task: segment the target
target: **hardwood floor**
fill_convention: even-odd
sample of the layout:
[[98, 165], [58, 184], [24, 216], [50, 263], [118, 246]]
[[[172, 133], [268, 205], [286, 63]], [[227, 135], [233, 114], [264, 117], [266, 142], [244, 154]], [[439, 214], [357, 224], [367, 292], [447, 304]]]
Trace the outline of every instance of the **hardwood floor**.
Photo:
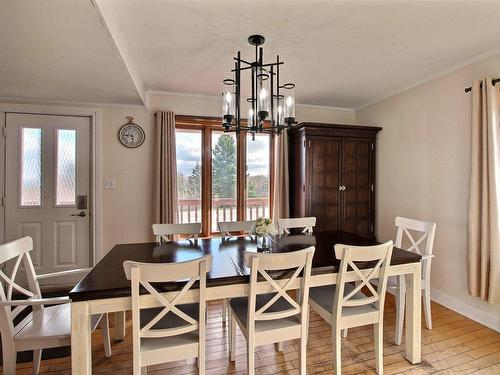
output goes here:
[[[500, 334], [435, 303], [432, 304], [433, 314], [433, 330], [422, 329], [422, 362], [418, 365], [412, 365], [404, 359], [404, 343], [400, 346], [394, 345], [394, 325], [395, 311], [392, 296], [388, 295], [386, 304], [384, 350], [384, 374], [409, 374], [413, 375], [430, 374], [468, 374], [485, 375], [500, 374]], [[238, 331], [236, 363], [230, 363], [228, 359], [227, 340], [227, 330], [221, 324], [221, 303], [210, 303], [208, 307], [207, 342], [207, 374], [246, 374], [246, 357], [245, 340]], [[373, 331], [369, 326], [349, 329], [348, 337], [342, 340], [342, 374], [375, 374]], [[113, 356], [106, 360], [99, 330], [93, 334], [93, 374], [132, 374], [132, 352], [130, 326], [131, 322], [127, 320], [127, 337], [124, 341], [112, 343]], [[330, 340], [330, 327], [318, 315], [311, 313], [310, 332], [307, 361], [309, 374], [332, 374], [332, 356]], [[290, 341], [286, 345], [283, 353], [276, 352], [273, 346], [265, 346], [258, 348], [256, 356], [257, 374], [298, 374], [297, 342]], [[197, 374], [197, 368], [194, 360], [172, 362], [148, 367], [148, 375], [174, 375]], [[63, 358], [42, 361], [41, 374], [70, 374], [70, 358]], [[22, 363], [17, 365], [17, 374], [31, 374], [31, 363]]]

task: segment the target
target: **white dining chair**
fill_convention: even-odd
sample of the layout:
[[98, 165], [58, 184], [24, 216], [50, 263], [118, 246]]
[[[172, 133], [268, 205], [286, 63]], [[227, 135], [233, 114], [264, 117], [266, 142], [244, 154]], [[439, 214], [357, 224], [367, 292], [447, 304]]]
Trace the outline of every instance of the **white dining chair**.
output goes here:
[[170, 236], [177, 235], [185, 235], [189, 236], [185, 239], [192, 239], [197, 240], [202, 228], [201, 223], [186, 223], [182, 224], [152, 224], [153, 233], [156, 237], [157, 242], [160, 244], [164, 241], [167, 242], [171, 241]]
[[307, 233], [309, 234], [313, 232], [313, 228], [316, 224], [316, 217], [305, 217], [303, 218], [294, 218], [278, 219], [277, 224], [278, 222], [278, 230], [280, 234], [290, 234], [290, 229], [302, 229], [302, 233]]
[[[253, 233], [255, 225], [255, 221], [233, 221], [231, 222], [218, 222], [217, 225], [223, 241], [227, 241], [233, 237], [235, 232], [242, 233], [246, 236], [251, 237]], [[222, 311], [221, 315], [223, 324], [227, 322], [228, 299], [222, 299]]]
[[218, 222], [217, 225], [222, 238], [225, 240], [233, 237], [235, 232], [242, 233], [247, 236], [251, 236], [253, 233], [255, 225], [255, 221], [234, 221], [232, 222]]
[[[132, 300], [133, 363], [133, 375], [139, 375], [147, 372], [147, 366], [167, 362], [197, 357], [199, 374], [205, 374], [206, 296], [206, 274], [211, 270], [212, 258], [211, 254], [200, 258], [184, 262], [170, 263], [143, 263], [131, 261], [125, 261], [123, 265], [127, 279], [131, 280]], [[186, 280], [185, 286], [172, 298], [167, 298], [158, 292], [151, 283], [180, 281]], [[199, 284], [198, 289], [194, 289], [196, 303], [181, 303], [197, 280]], [[140, 295], [141, 286], [148, 294]]]
[[[383, 373], [383, 316], [385, 295], [387, 283], [387, 272], [392, 254], [393, 242], [390, 241], [380, 245], [361, 247], [337, 244], [334, 248], [336, 258], [341, 260], [336, 283], [332, 285], [310, 288], [309, 303], [312, 309], [331, 325], [335, 373], [337, 375], [341, 375], [341, 330], [370, 324], [374, 324], [374, 330], [376, 361], [376, 370], [379, 375]], [[373, 262], [374, 266], [367, 269], [359, 269], [355, 262]], [[376, 290], [370, 281], [378, 277], [379, 283]], [[371, 295], [366, 295], [360, 290], [365, 286]], [[356, 286], [351, 283], [357, 281]]]
[[[245, 252], [245, 265], [250, 268], [250, 290], [249, 297], [232, 298], [229, 302], [230, 320], [231, 318], [229, 337], [230, 360], [235, 361], [236, 341], [236, 325], [238, 325], [247, 342], [247, 371], [250, 375], [254, 374], [255, 347], [263, 345], [282, 342], [299, 338], [299, 362], [301, 374], [306, 374], [306, 354], [309, 286], [314, 247], [309, 247], [302, 250], [284, 253], [263, 253]], [[293, 288], [296, 281], [302, 272], [302, 277], [299, 287], [300, 296], [298, 303], [288, 295], [287, 291]], [[278, 272], [282, 277], [276, 280], [272, 277]], [[268, 291], [270, 287], [271, 293], [262, 293], [262, 289]], [[283, 270], [287, 270], [287, 274], [283, 275]], [[258, 283], [261, 276], [264, 280]]]
[[[396, 217], [395, 222], [397, 229], [396, 241], [395, 246], [422, 255], [422, 280], [421, 285], [426, 326], [428, 329], [432, 329], [430, 290], [431, 261], [434, 256], [433, 249], [436, 226], [436, 222], [426, 222], [418, 220], [401, 217]], [[389, 277], [387, 291], [395, 296], [396, 306], [396, 316], [395, 343], [400, 346], [402, 339], [403, 325], [405, 312], [406, 286], [404, 275]]]
[[[29, 252], [33, 250], [33, 241], [31, 237], [28, 236], [0, 245], [0, 265], [10, 261], [14, 263], [10, 276], [6, 275], [3, 270], [0, 270], [0, 330], [2, 342], [3, 366], [3, 375], [14, 375], [16, 371], [16, 360], [17, 352], [24, 351], [33, 351], [33, 363], [32, 374], [38, 374], [41, 361], [42, 350], [44, 349], [71, 345], [71, 317], [70, 298], [64, 297], [42, 298], [38, 280], [57, 277], [63, 277], [80, 273], [86, 273], [91, 269], [79, 269], [38, 275], [37, 276]], [[91, 326], [93, 331], [100, 321], [106, 358], [111, 356], [111, 351], [108, 318], [107, 314], [92, 315]], [[26, 287], [16, 283], [16, 276], [23, 267], [25, 272], [28, 286]], [[17, 299], [22, 295], [26, 299]]]

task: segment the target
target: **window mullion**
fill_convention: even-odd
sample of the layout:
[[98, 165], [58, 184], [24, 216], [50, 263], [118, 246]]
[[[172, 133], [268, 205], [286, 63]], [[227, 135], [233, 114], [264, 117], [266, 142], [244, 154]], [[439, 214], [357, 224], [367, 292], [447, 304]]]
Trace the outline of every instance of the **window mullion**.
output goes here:
[[241, 134], [237, 139], [238, 144], [237, 159], [237, 210], [237, 214], [238, 220], [245, 220], [246, 190], [246, 134]]

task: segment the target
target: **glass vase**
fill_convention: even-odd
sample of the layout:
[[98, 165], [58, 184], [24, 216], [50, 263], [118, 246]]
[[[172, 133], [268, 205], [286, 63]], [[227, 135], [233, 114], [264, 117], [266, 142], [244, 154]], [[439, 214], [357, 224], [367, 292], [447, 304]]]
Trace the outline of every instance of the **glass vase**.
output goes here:
[[263, 236], [257, 236], [257, 249], [263, 251], [270, 251], [271, 247], [270, 235], [265, 235]]

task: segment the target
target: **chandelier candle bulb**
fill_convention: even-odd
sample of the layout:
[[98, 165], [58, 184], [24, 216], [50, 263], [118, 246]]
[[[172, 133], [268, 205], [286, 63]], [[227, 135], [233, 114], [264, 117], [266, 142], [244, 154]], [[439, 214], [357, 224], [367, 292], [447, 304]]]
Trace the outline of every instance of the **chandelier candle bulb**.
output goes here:
[[[248, 111], [248, 115], [247, 122], [248, 127], [253, 128], [254, 126], [254, 113], [253, 108], [250, 107]], [[250, 105], [251, 107], [251, 104]]]

